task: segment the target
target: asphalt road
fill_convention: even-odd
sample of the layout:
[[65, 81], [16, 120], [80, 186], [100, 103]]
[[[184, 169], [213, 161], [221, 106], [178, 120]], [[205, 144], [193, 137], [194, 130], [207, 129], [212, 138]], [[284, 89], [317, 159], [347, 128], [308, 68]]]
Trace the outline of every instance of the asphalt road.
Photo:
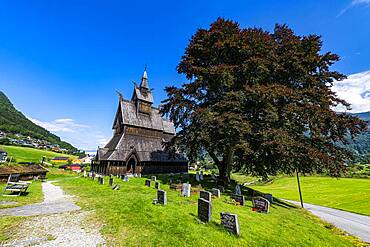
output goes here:
[[[321, 206], [314, 205], [312, 204], [304, 203], [304, 208], [309, 211], [323, 220], [332, 224], [338, 228], [342, 229], [350, 234], [358, 237], [364, 241], [370, 243], [370, 217], [353, 213]], [[293, 204], [300, 206], [300, 202], [293, 201], [289, 200], [285, 200]]]

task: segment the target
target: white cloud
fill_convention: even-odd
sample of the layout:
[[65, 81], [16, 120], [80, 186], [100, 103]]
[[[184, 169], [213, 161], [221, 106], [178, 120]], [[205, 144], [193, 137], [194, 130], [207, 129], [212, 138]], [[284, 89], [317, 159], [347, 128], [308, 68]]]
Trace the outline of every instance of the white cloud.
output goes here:
[[78, 148], [86, 150], [93, 150], [97, 148], [97, 146], [104, 146], [108, 141], [107, 137], [100, 131], [94, 129], [90, 126], [82, 123], [78, 123], [74, 120], [70, 118], [64, 118], [58, 119], [48, 122], [39, 120], [34, 118], [28, 117], [31, 121], [40, 126], [59, 136], [63, 140], [67, 141]]
[[[349, 75], [348, 78], [342, 81], [335, 81], [332, 90], [337, 93], [338, 97], [345, 100], [351, 104], [352, 109], [350, 112], [356, 113], [361, 112], [365, 112], [370, 111], [370, 71], [366, 71], [360, 73]], [[334, 110], [341, 111], [345, 111], [344, 107], [338, 107]]]
[[345, 7], [345, 8], [341, 10], [337, 16], [338, 17], [342, 16], [345, 13], [350, 9], [353, 7], [360, 5], [366, 6], [370, 6], [370, 0], [352, 0], [350, 4]]

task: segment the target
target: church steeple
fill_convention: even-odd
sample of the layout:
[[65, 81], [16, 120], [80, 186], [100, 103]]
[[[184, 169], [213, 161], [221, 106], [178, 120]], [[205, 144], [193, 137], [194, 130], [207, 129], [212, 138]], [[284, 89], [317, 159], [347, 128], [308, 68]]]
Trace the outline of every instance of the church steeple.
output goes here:
[[142, 88], [149, 89], [148, 84], [148, 78], [146, 69], [146, 65], [145, 67], [141, 81], [140, 88], [140, 89]]

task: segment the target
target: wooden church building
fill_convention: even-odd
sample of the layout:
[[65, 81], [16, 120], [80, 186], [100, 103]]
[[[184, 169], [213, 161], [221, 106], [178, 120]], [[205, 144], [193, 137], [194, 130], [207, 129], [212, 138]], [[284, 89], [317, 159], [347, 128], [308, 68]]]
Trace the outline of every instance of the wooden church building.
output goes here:
[[109, 175], [120, 175], [130, 173], [152, 174], [165, 173], [183, 173], [188, 171], [188, 162], [182, 154], [171, 154], [165, 151], [163, 143], [171, 140], [176, 134], [173, 123], [163, 118], [159, 113], [159, 109], [152, 106], [153, 102], [153, 96], [148, 84], [147, 72], [145, 70], [139, 87], [135, 85], [131, 100], [125, 100], [120, 94], [117, 112], [113, 124], [114, 135], [104, 148], [98, 148], [96, 158], [92, 165], [92, 171], [100, 174]]

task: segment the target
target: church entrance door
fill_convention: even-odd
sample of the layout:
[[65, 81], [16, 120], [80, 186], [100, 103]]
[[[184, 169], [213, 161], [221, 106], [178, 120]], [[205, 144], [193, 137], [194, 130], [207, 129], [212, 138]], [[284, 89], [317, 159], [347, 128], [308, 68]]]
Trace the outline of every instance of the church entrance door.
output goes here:
[[133, 173], [135, 172], [136, 164], [137, 163], [135, 158], [133, 157], [128, 161], [127, 168], [127, 173]]

